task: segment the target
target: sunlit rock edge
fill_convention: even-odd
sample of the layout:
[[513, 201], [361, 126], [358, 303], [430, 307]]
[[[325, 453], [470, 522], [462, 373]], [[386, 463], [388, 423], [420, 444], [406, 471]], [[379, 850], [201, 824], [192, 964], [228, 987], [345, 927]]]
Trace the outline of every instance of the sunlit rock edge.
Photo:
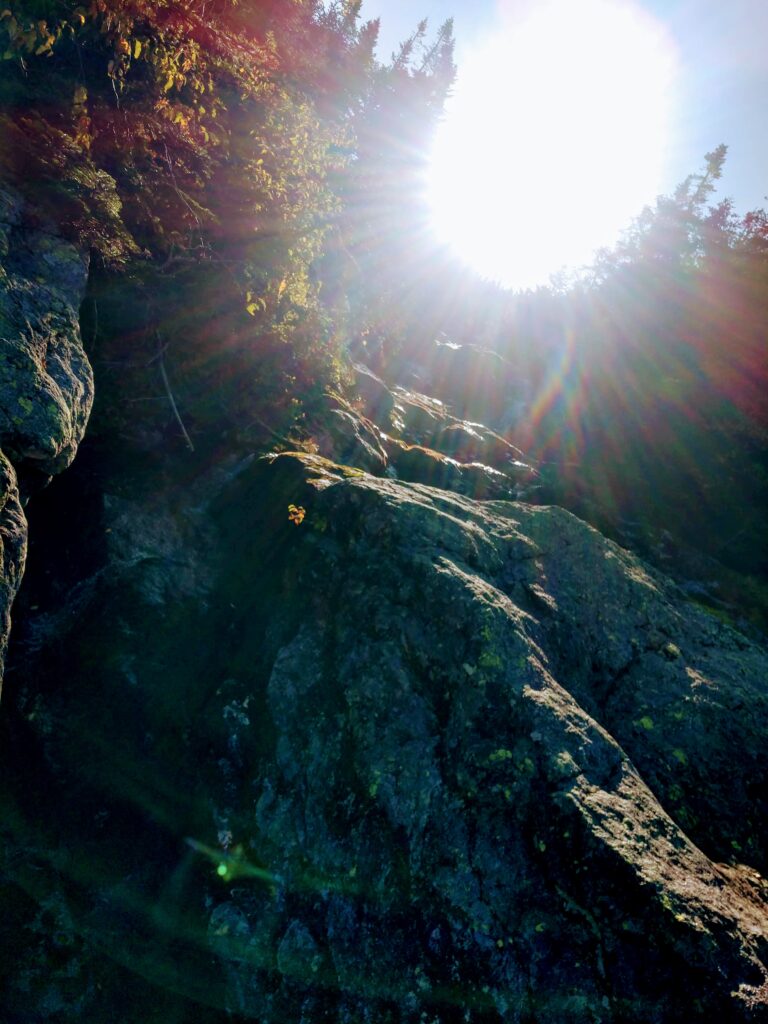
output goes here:
[[[217, 904], [211, 919], [211, 938], [228, 963], [233, 1010], [270, 1020], [313, 1004], [303, 986], [338, 989], [352, 1020], [370, 1000], [421, 1008], [442, 1020], [453, 1002], [509, 1020], [593, 1019], [672, 1020], [677, 1012], [750, 1019], [765, 1002], [766, 888], [755, 869], [715, 863], [710, 856], [748, 847], [760, 859], [752, 786], [763, 774], [761, 750], [768, 722], [765, 652], [681, 600], [672, 584], [565, 511], [505, 502], [476, 502], [427, 487], [379, 480], [308, 457], [282, 456], [240, 483], [244, 502], [257, 486], [302, 503], [307, 516], [282, 542], [305, 548], [304, 568], [288, 590], [300, 604], [293, 638], [278, 649], [268, 683], [268, 708], [276, 733], [273, 755], [256, 789], [251, 849], [266, 859], [282, 884], [278, 898], [246, 892]], [[220, 821], [237, 820], [238, 808], [219, 807]], [[237, 745], [246, 743], [248, 730], [232, 725]]]
[[[335, 1015], [344, 1020], [452, 1019], [669, 1021], [681, 1019], [759, 1020], [765, 1012], [766, 908], [759, 794], [765, 791], [766, 651], [685, 602], [672, 584], [565, 511], [500, 500], [480, 502], [408, 478], [495, 498], [522, 496], [536, 475], [503, 438], [478, 425], [444, 416], [425, 395], [390, 388], [359, 366], [361, 401], [386, 405], [389, 433], [340, 397], [318, 449], [351, 465], [304, 454], [223, 466], [195, 482], [185, 501], [105, 495], [99, 528], [109, 535], [103, 567], [31, 626], [19, 667], [28, 669], [25, 720], [58, 782], [93, 788], [100, 770], [117, 790], [99, 799], [128, 801], [139, 820], [148, 810], [125, 781], [149, 765], [166, 777], [172, 800], [187, 783], [202, 795], [208, 826], [182, 808], [169, 818], [167, 843], [209, 870], [211, 879], [183, 894], [209, 927], [194, 943], [216, 954], [220, 992], [181, 963], [171, 988], [219, 1009], [266, 1021]], [[0, 294], [2, 482], [3, 628], [23, 571], [27, 532], [16, 477], [30, 489], [71, 462], [85, 429], [94, 391], [76, 320], [88, 269], [82, 256], [54, 234], [26, 227], [20, 202], [3, 194]], [[142, 954], [136, 928], [116, 925], [127, 891], [152, 891], [148, 879], [164, 870], [135, 838], [137, 870], [109, 886], [96, 880], [81, 896], [88, 926], [58, 910], [55, 955], [20, 970], [25, 984], [56, 959], [60, 976], [77, 977], [76, 998], [60, 1003], [64, 1014], [101, 1013], [113, 961], [164, 988], [170, 967], [162, 944]], [[15, 852], [53, 866], [46, 904], [72, 908], [74, 904], [43, 829]], [[59, 693], [31, 693], [37, 681], [60, 673]], [[501, 481], [476, 453], [492, 451], [506, 468]], [[183, 830], [211, 830], [186, 846]], [[136, 922], [158, 921], [139, 903]], [[83, 703], [83, 685], [100, 700]]]

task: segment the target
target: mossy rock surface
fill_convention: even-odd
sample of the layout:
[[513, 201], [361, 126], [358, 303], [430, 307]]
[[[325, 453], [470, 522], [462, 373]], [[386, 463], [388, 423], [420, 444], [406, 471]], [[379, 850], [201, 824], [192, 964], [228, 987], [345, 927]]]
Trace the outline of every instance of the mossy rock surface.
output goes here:
[[10, 192], [4, 190], [0, 199], [0, 445], [14, 464], [32, 463], [37, 471], [47, 474], [57, 473], [71, 462], [83, 437], [93, 399], [93, 375], [81, 341], [78, 313], [86, 288], [88, 261], [75, 247], [50, 230], [31, 224], [23, 203]]
[[2, 672], [10, 624], [11, 607], [21, 581], [26, 554], [27, 534], [27, 524], [20, 502], [16, 475], [10, 463], [0, 451], [0, 693], [2, 689]]
[[[103, 537], [104, 553], [78, 585], [32, 616], [15, 665], [40, 701], [23, 719], [38, 754], [18, 784], [44, 801], [44, 824], [19, 863], [46, 862], [45, 829], [63, 833], [82, 871], [76, 884], [60, 874], [54, 888], [90, 927], [77, 967], [92, 989], [79, 1011], [99, 1018], [115, 989], [98, 950], [113, 949], [137, 976], [246, 1020], [453, 1021], [656, 1023], [765, 1020], [766, 898], [759, 834], [768, 715], [766, 650], [691, 606], [668, 580], [564, 510], [504, 501], [479, 501], [424, 485], [379, 478], [318, 456], [295, 453], [219, 467], [176, 488], [110, 497], [92, 529]], [[79, 808], [102, 808], [110, 827], [99, 832], [84, 809], [69, 821], [65, 794], [72, 790]]]
[[[757, 834], [763, 739], [768, 729], [767, 652], [683, 602], [670, 582], [563, 510], [503, 502], [478, 503], [431, 488], [354, 475], [301, 457], [283, 456], [253, 474], [274, 494], [293, 494], [307, 517], [284, 541], [307, 552], [297, 579], [284, 593], [300, 595], [289, 640], [278, 648], [267, 685], [267, 709], [275, 732], [273, 753], [258, 785], [251, 845], [286, 886], [286, 912], [263, 922], [261, 904], [233, 898], [216, 908], [211, 932], [235, 914], [242, 939], [226, 952], [237, 1012], [277, 1014], [279, 1007], [342, 987], [345, 1012], [363, 1020], [365, 1005], [404, 1020], [411, 1004], [447, 1021], [456, 1002], [479, 1019], [593, 1020], [672, 1021], [684, 1010], [689, 1018], [757, 1019], [766, 938], [765, 891], [754, 868], [722, 866], [726, 859], [761, 865]], [[302, 960], [262, 981], [237, 958], [299, 934], [313, 936]], [[386, 936], [387, 957], [376, 956], [375, 935]], [[697, 1011], [692, 989], [706, 993]]]

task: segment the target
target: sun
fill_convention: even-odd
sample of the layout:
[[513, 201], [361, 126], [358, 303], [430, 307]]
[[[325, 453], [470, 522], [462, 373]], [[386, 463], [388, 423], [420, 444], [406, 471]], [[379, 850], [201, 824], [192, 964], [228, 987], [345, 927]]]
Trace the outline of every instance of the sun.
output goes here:
[[660, 24], [635, 5], [623, 0], [536, 0], [494, 35], [460, 62], [458, 80], [435, 140], [428, 171], [427, 193], [435, 234], [478, 273], [518, 290], [547, 282], [552, 274], [587, 264], [598, 247], [612, 244], [635, 215], [660, 192], [670, 135], [676, 62], [674, 46]]

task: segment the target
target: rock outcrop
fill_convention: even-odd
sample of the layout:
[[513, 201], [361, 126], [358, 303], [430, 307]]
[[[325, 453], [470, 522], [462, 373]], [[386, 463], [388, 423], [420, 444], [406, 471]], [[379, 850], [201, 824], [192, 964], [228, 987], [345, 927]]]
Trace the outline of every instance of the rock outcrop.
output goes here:
[[87, 259], [30, 211], [18, 195], [4, 188], [0, 190], [0, 455], [2, 459], [0, 503], [3, 509], [2, 548], [2, 578], [0, 582], [0, 680], [9, 624], [10, 607], [21, 579], [26, 548], [26, 525], [19, 503], [17, 478], [38, 483], [70, 465], [83, 436], [93, 400], [93, 375], [81, 342], [78, 311], [86, 289]]
[[32, 463], [41, 473], [54, 474], [70, 464], [84, 433], [93, 400], [93, 377], [80, 337], [78, 311], [85, 292], [88, 265], [86, 259], [51, 228], [30, 222], [22, 202], [6, 192], [0, 192], [0, 340], [2, 344], [2, 382], [0, 386], [0, 446], [15, 463]]
[[369, 472], [458, 492], [477, 499], [530, 497], [538, 485], [538, 472], [525, 458], [522, 452], [503, 436], [481, 423], [459, 419], [443, 401], [396, 384], [391, 387], [364, 364], [354, 365], [353, 402], [338, 394], [330, 395], [331, 412], [314, 431], [317, 452], [322, 456]]
[[[106, 412], [96, 446], [30, 508], [41, 519], [9, 660], [14, 682], [3, 703], [0, 779], [0, 989], [8, 1021], [173, 1020], [209, 1024], [231, 1020], [507, 1024], [653, 1024], [768, 1021], [768, 865], [761, 832], [768, 808], [764, 743], [768, 730], [768, 652], [689, 600], [682, 589], [563, 509], [520, 503], [539, 485], [536, 471], [503, 433], [459, 416], [473, 414], [357, 366], [355, 388], [335, 396], [313, 441], [321, 454], [222, 455], [212, 445], [183, 459], [163, 451], [162, 433], [141, 425], [123, 437]], [[27, 552], [23, 499], [72, 462], [88, 421], [94, 386], [77, 323], [88, 267], [75, 250], [3, 192], [0, 207], [0, 557], [1, 655]]]
[[0, 451], [0, 692], [2, 688], [2, 672], [10, 625], [10, 609], [18, 589], [23, 571], [26, 548], [26, 521], [20, 503], [16, 476], [12, 466]]
[[691, 1020], [767, 1020], [768, 903], [760, 832], [766, 786], [763, 746], [768, 729], [768, 656], [762, 648], [689, 603], [672, 583], [562, 509], [502, 501], [479, 502], [431, 487], [378, 477], [310, 455], [285, 455], [210, 470], [192, 484], [113, 495], [90, 524], [89, 550], [101, 535], [101, 559], [27, 621], [13, 665], [26, 681], [15, 707], [18, 734], [4, 757], [17, 799], [5, 815], [5, 873], [16, 887], [43, 885], [60, 931], [25, 941], [16, 962], [27, 987], [11, 989], [18, 1019], [43, 1020], [29, 992], [50, 983], [39, 964], [57, 963], [61, 1021], [107, 1018], [128, 986], [146, 992], [123, 1019], [138, 1024], [161, 996], [193, 1000], [188, 1020], [301, 1020], [652, 1024]]
[[[244, 860], [267, 864], [277, 884], [273, 894], [257, 883], [233, 891], [211, 913], [211, 939], [227, 965], [234, 1011], [272, 1021], [335, 1013], [343, 1019], [451, 1019], [458, 1005], [473, 1019], [653, 1022], [680, 1019], [761, 1019], [766, 1007], [765, 971], [768, 925], [765, 883], [753, 868], [720, 864], [736, 850], [762, 867], [756, 794], [765, 791], [763, 743], [768, 730], [768, 660], [764, 652], [684, 601], [671, 584], [563, 510], [494, 502], [479, 504], [428, 488], [348, 475], [334, 467], [281, 456], [270, 470], [270, 491], [303, 503], [305, 538], [292, 534], [283, 542], [306, 548], [303, 568], [290, 591], [302, 596], [292, 635], [277, 651], [265, 693], [273, 740], [253, 796], [254, 816], [244, 835]], [[247, 749], [250, 727], [234, 724], [238, 748]], [[243, 807], [227, 812], [241, 823]]]

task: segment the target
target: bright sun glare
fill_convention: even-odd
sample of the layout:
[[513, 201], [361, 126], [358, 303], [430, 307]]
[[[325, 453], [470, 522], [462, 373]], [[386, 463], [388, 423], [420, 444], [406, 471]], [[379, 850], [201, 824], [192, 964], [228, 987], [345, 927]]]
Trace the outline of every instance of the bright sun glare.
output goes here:
[[435, 231], [472, 269], [509, 287], [524, 288], [543, 283], [562, 268], [574, 269], [589, 262], [596, 248], [614, 243], [620, 232], [660, 190], [671, 112], [675, 59], [673, 46], [660, 24], [633, 4], [619, 0], [538, 0], [460, 63], [458, 80], [435, 143], [430, 164], [428, 193]]

